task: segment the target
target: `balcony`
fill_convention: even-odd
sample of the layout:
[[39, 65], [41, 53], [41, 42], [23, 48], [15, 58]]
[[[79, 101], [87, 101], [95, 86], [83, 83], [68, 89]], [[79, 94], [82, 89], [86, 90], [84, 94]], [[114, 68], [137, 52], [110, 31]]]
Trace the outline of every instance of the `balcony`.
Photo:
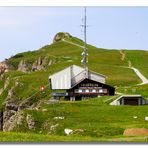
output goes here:
[[107, 94], [108, 93], [107, 89], [92, 89], [86, 88], [88, 89], [76, 89], [75, 88], [74, 93], [84, 94], [88, 93], [91, 94], [95, 93], [94, 94], [98, 93], [96, 94]]
[[53, 95], [51, 96], [56, 97], [63, 97], [68, 96], [68, 93], [66, 92], [61, 93], [63, 92], [59, 93], [61, 92], [57, 93], [59, 92], [55, 92], [51, 94]]

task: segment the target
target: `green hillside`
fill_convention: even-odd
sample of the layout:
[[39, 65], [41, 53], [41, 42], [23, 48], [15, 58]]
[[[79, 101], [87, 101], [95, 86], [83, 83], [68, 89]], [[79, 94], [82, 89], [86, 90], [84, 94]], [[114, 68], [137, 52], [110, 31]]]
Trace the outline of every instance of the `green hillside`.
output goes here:
[[[32, 141], [99, 141], [137, 141], [145, 141], [144, 137], [139, 137], [126, 139], [122, 134], [126, 128], [130, 128], [143, 127], [148, 128], [147, 121], [143, 120], [146, 115], [147, 117], [147, 106], [139, 106], [135, 107], [127, 106], [109, 106], [110, 100], [117, 99], [118, 95], [113, 98], [109, 97], [101, 97], [99, 98], [76, 102], [67, 102], [62, 100], [57, 104], [49, 104], [49, 100], [51, 99], [51, 91], [49, 88], [48, 76], [73, 64], [81, 66], [81, 54], [83, 50], [80, 46], [83, 46], [83, 41], [75, 37], [69, 36], [64, 36], [64, 33], [60, 33], [58, 39], [53, 44], [45, 46], [38, 50], [21, 53], [19, 53], [5, 61], [8, 66], [9, 64], [9, 71], [0, 75], [0, 108], [7, 111], [6, 104], [7, 101], [12, 100], [18, 106], [22, 105], [26, 106], [21, 110], [23, 113], [23, 118], [26, 119], [28, 114], [33, 117], [35, 124], [35, 129], [28, 129], [27, 122], [25, 121], [21, 124], [16, 126], [12, 129], [14, 138], [10, 139], [11, 133], [0, 134], [10, 138], [5, 138], [3, 141], [26, 141], [20, 138], [15, 138], [19, 136], [14, 132], [18, 132], [28, 133], [28, 136], [34, 136], [38, 138], [36, 140], [32, 139]], [[142, 82], [132, 69], [125, 67], [129, 66], [129, 62], [141, 72], [144, 76], [148, 78], [148, 66], [146, 62], [148, 54], [148, 51], [122, 50], [122, 51], [113, 49], [111, 50], [97, 48], [91, 45], [87, 45], [89, 62], [88, 65], [90, 70], [100, 73], [107, 76], [107, 84], [114, 86], [118, 93], [131, 94], [142, 94], [146, 99], [148, 96], [148, 85], [136, 85]], [[65, 136], [64, 131], [65, 127], [73, 130], [82, 129], [81, 131], [75, 133], [69, 137]], [[24, 62], [26, 72], [18, 71], [19, 64], [23, 67]], [[38, 65], [42, 69], [34, 71], [32, 65]], [[54, 120], [54, 118], [59, 116], [63, 116], [65, 120]], [[43, 92], [39, 91], [40, 86], [45, 86], [45, 91]], [[57, 124], [57, 127], [53, 130], [51, 130], [51, 126]], [[138, 116], [137, 120], [132, 119], [134, 115]]]
[[[58, 104], [50, 105], [43, 103], [39, 109], [40, 110], [31, 109], [33, 110], [24, 110], [25, 116], [29, 114], [33, 116], [35, 121], [35, 129], [29, 130], [25, 121], [20, 125], [16, 127], [14, 131], [18, 133], [13, 132], [6, 133], [8, 132], [0, 133], [1, 141], [5, 141], [10, 142], [14, 141], [29, 142], [49, 142], [64, 141], [95, 142], [95, 141], [99, 142], [108, 141], [112, 142], [114, 141], [118, 142], [125, 141], [137, 141], [146, 142], [147, 139], [143, 136], [137, 137], [123, 136], [123, 133], [126, 128], [148, 128], [147, 121], [144, 120], [144, 117], [147, 116], [147, 106], [109, 106], [106, 101], [110, 97], [100, 97], [102, 98], [76, 102], [62, 102]], [[64, 133], [64, 129], [71, 129], [75, 132], [67, 137]], [[64, 117], [64, 119], [55, 119], [55, 117]], [[136, 116], [139, 118], [135, 119], [132, 117]], [[56, 128], [52, 129], [51, 126]], [[22, 133], [17, 132], [19, 131]]]

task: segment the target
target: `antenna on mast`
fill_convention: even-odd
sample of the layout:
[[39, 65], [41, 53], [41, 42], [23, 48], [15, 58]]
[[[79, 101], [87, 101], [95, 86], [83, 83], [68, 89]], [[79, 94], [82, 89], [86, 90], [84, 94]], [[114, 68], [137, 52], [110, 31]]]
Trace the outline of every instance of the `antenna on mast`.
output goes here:
[[82, 58], [81, 62], [83, 65], [85, 70], [88, 71], [88, 67], [87, 66], [88, 60], [87, 56], [88, 56], [86, 44], [86, 39], [87, 29], [86, 31], [87, 25], [87, 21], [86, 23], [87, 19], [86, 12], [86, 7], [84, 7], [84, 25], [81, 26], [84, 28], [84, 46], [82, 54], [83, 60]]

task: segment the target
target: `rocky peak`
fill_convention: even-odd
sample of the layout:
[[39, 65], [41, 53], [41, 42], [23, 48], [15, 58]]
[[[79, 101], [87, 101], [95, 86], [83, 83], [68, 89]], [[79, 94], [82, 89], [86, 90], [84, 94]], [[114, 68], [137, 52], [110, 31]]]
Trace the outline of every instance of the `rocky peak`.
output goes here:
[[71, 38], [72, 37], [69, 33], [65, 32], [60, 32], [58, 33], [54, 36], [53, 43], [61, 40], [67, 38]]

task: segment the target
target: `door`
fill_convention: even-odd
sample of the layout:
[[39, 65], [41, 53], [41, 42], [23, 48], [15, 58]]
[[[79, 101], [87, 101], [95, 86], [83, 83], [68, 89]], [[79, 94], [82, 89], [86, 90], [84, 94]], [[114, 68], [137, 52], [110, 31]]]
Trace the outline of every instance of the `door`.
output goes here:
[[83, 99], [82, 98], [81, 96], [75, 96], [75, 101], [79, 101]]
[[128, 99], [130, 98], [125, 98], [124, 101], [124, 105], [140, 105], [138, 103], [138, 99], [134, 98], [136, 99], [130, 99], [132, 98]]

